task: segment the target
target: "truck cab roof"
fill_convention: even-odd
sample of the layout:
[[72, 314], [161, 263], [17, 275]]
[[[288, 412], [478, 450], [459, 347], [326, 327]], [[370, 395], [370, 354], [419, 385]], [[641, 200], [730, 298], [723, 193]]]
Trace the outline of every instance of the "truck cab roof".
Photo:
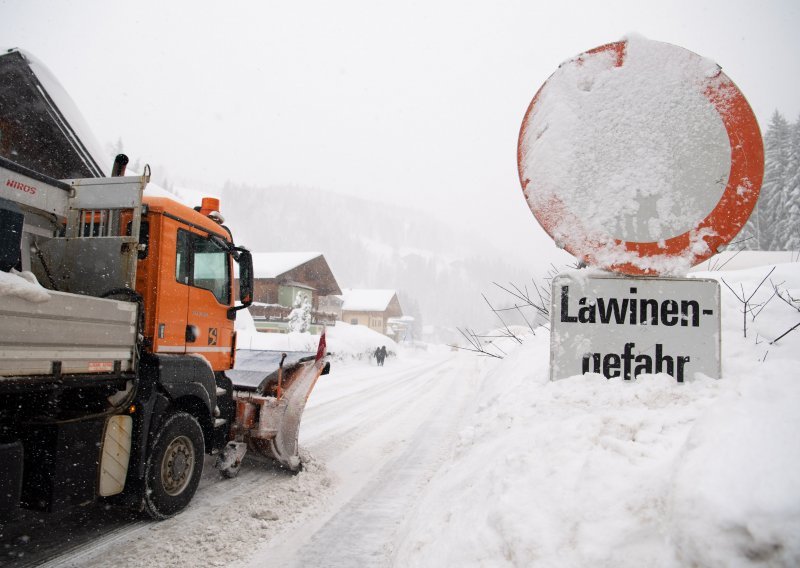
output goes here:
[[165, 197], [155, 197], [145, 195], [143, 201], [147, 206], [150, 212], [162, 214], [175, 218], [187, 224], [203, 231], [220, 237], [229, 242], [233, 242], [231, 236], [227, 228], [213, 220], [199, 211], [185, 205], [175, 200]]

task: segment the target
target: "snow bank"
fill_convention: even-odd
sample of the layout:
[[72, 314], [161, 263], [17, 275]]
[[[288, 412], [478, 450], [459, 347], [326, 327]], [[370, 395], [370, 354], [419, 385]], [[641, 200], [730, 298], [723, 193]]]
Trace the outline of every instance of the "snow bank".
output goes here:
[[358, 358], [364, 355], [371, 356], [375, 349], [384, 345], [390, 353], [399, 353], [398, 344], [393, 340], [365, 326], [353, 325], [338, 321], [335, 326], [327, 330], [327, 339], [329, 351], [335, 354], [349, 355]]
[[711, 566], [728, 566], [766, 563], [770, 565], [800, 566], [800, 443], [797, 438], [800, 433], [800, 383], [795, 376], [787, 373], [766, 377], [753, 377], [734, 388], [726, 389], [694, 424], [678, 458], [669, 505], [670, 532], [681, 558], [696, 565]]
[[35, 276], [30, 272], [25, 271], [21, 273], [13, 269], [9, 272], [0, 271], [0, 296], [10, 295], [19, 297], [28, 301], [38, 303], [46, 301], [50, 299], [49, 293], [38, 282]]
[[[370, 356], [379, 346], [386, 346], [387, 350], [396, 354], [399, 350], [395, 341], [365, 326], [353, 325], [338, 321], [335, 326], [326, 328], [326, 340], [328, 352], [337, 359], [365, 358]], [[284, 351], [316, 351], [320, 336], [307, 333], [263, 333], [256, 331], [255, 324], [248, 310], [239, 310], [235, 325], [237, 332], [237, 347], [242, 349], [277, 350]]]
[[[143, 525], [134, 539], [129, 537], [122, 545], [115, 542], [67, 563], [56, 562], [60, 566], [87, 568], [104, 568], [108, 566], [147, 568], [184, 568], [188, 566], [228, 567], [245, 558], [260, 544], [280, 534], [286, 535], [302, 530], [309, 517], [325, 507], [331, 491], [333, 479], [324, 466], [309, 455], [303, 455], [303, 471], [294, 476], [256, 458], [247, 457], [239, 478], [207, 487], [196, 495], [189, 509], [177, 516], [160, 522]], [[211, 469], [212, 458], [207, 458], [201, 488], [219, 475]]]
[[[632, 382], [589, 375], [548, 382], [549, 338], [543, 332], [531, 337], [502, 361], [486, 360], [483, 380], [485, 399], [461, 434], [450, 464], [433, 479], [414, 518], [407, 523], [407, 537], [397, 555], [397, 565], [544, 566], [793, 566], [800, 565], [800, 384], [796, 369], [800, 360], [800, 329], [770, 346], [768, 341], [800, 320], [800, 314], [781, 301], [771, 300], [744, 338], [739, 300], [723, 285], [723, 380], [700, 376], [681, 385], [666, 375], [651, 376]], [[723, 275], [732, 288], [752, 292], [770, 269], [760, 268]], [[779, 265], [771, 276], [795, 297], [800, 296], [800, 264]], [[752, 301], [763, 302], [773, 293], [766, 283]]]
[[728, 271], [763, 266], [772, 266], [778, 264], [796, 262], [800, 261], [800, 251], [782, 251], [729, 250], [720, 253], [693, 267], [689, 272], [710, 271]]

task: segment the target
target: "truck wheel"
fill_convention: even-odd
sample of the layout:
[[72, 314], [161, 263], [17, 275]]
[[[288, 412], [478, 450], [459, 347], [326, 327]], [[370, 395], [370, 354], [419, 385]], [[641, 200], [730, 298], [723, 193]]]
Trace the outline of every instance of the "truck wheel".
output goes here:
[[157, 433], [147, 463], [145, 474], [145, 511], [154, 519], [165, 519], [175, 515], [187, 506], [197, 489], [203, 469], [204, 453], [204, 440], [201, 428], [197, 420], [186, 412], [178, 412], [167, 417]]

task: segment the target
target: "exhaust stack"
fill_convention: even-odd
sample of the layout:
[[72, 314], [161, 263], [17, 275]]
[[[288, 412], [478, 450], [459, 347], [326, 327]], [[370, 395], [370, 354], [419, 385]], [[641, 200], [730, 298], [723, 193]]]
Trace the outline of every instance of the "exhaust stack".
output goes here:
[[128, 155], [122, 154], [118, 154], [115, 158], [112, 169], [111, 177], [120, 177], [125, 175], [126, 168], [129, 161]]

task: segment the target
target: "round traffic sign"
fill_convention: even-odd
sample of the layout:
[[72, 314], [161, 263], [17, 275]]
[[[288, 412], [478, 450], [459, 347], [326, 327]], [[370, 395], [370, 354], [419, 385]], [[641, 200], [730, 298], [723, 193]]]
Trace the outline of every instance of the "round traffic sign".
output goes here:
[[756, 118], [743, 95], [717, 64], [683, 48], [634, 36], [627, 40], [598, 47], [563, 63], [538, 91], [525, 114], [518, 142], [518, 166], [523, 193], [537, 220], [559, 246], [591, 265], [628, 274], [672, 274], [682, 272], [711, 256], [740, 232], [756, 203], [763, 175], [763, 144]]

